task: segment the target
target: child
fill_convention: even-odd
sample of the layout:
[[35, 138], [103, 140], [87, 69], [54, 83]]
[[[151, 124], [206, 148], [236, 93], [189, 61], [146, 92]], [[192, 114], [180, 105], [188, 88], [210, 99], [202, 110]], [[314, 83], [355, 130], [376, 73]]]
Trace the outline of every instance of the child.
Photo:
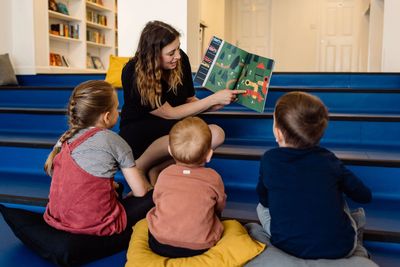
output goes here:
[[[108, 236], [121, 233], [125, 230], [130, 231], [133, 224], [140, 219], [144, 218], [146, 213], [153, 205], [151, 198], [150, 185], [135, 167], [135, 163], [130, 146], [118, 135], [110, 130], [118, 121], [118, 99], [115, 89], [105, 81], [88, 81], [77, 86], [73, 91], [69, 101], [68, 110], [69, 128], [61, 137], [45, 163], [45, 170], [52, 178], [48, 203], [44, 216], [45, 221], [54, 228], [72, 233], [102, 236]], [[134, 197], [126, 198], [119, 202], [114, 189], [114, 176], [120, 167], [123, 174], [133, 192]]]
[[218, 218], [225, 206], [226, 197], [223, 183], [220, 176], [212, 169], [204, 167], [205, 163], [210, 161], [213, 151], [211, 147], [211, 133], [207, 124], [198, 117], [188, 117], [174, 125], [169, 134], [169, 143], [168, 150], [176, 163], [163, 170], [160, 174], [155, 187], [153, 197], [155, 205], [146, 216], [149, 228], [149, 247], [159, 255], [172, 258], [195, 256], [203, 253], [218, 242], [223, 232], [223, 225]]
[[272, 244], [282, 250], [299, 258], [312, 259], [324, 258], [331, 259], [341, 258], [352, 255], [357, 245], [357, 227], [353, 217], [349, 213], [347, 206], [343, 197], [343, 193], [353, 200], [360, 203], [367, 203], [371, 201], [371, 192], [333, 153], [318, 145], [328, 123], [328, 111], [322, 102], [316, 97], [306, 93], [298, 92], [291, 92], [281, 97], [275, 105], [273, 132], [279, 147], [265, 152], [260, 162], [260, 176], [257, 188], [260, 203], [257, 208], [257, 213], [264, 230], [270, 235]]

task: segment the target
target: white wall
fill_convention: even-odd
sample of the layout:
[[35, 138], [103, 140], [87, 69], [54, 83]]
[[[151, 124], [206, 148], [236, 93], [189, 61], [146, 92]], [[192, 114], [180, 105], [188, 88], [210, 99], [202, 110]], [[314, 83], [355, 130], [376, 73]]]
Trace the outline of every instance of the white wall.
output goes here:
[[384, 24], [383, 35], [382, 48], [382, 72], [400, 72], [400, 36], [399, 32], [400, 18], [400, 0], [384, 0]]
[[134, 56], [141, 31], [147, 22], [153, 20], [160, 20], [169, 24], [176, 28], [181, 34], [181, 48], [185, 51], [187, 51], [187, 29], [188, 13], [187, 0], [148, 0], [142, 1], [122, 0], [118, 0], [118, 52], [119, 56]]
[[368, 71], [377, 72], [381, 72], [382, 56], [383, 32], [384, 10], [384, 0], [373, 0], [370, 2], [369, 19], [369, 38], [368, 45], [369, 43], [368, 64]]
[[11, 1], [13, 0], [1, 0], [0, 3], [0, 36], [2, 36], [2, 39], [0, 43], [0, 54], [9, 53], [11, 52], [11, 41], [12, 33], [11, 14], [10, 9], [11, 11]]
[[201, 62], [201, 45], [199, 39], [199, 27], [200, 15], [199, 11], [200, 7], [200, 0], [191, 0], [187, 2], [188, 4], [188, 10], [187, 33], [187, 53], [190, 59], [191, 67], [193, 71], [197, 71], [198, 68]]
[[314, 0], [303, 0], [299, 1], [287, 0], [273, 0], [271, 5], [272, 11], [272, 55], [277, 63], [277, 69], [279, 66], [279, 71], [315, 71], [317, 64], [317, 40], [319, 28], [318, 16], [319, 12], [318, 7], [318, 1]]
[[200, 19], [208, 26], [205, 30], [204, 39], [204, 47], [202, 53], [204, 54], [210, 41], [212, 36], [217, 36], [225, 40], [225, 0], [200, 0], [201, 5], [200, 14]]

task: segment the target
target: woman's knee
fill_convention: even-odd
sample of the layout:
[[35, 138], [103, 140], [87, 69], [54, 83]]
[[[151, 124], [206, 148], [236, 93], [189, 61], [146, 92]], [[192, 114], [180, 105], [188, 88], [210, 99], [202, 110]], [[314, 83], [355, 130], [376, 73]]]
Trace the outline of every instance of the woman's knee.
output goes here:
[[219, 126], [215, 124], [210, 124], [209, 127], [211, 131], [212, 135], [212, 148], [214, 149], [221, 145], [222, 145], [225, 140], [225, 133], [223, 129]]

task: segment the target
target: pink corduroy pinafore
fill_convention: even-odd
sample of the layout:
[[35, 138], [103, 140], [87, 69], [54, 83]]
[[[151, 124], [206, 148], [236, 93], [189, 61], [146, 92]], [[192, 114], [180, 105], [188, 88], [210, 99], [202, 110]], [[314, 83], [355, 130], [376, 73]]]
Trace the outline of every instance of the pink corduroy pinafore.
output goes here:
[[127, 224], [127, 220], [125, 210], [117, 198], [113, 188], [113, 178], [109, 179], [93, 176], [81, 168], [73, 159], [71, 155], [72, 151], [82, 143], [102, 129], [94, 128], [87, 131], [70, 144], [64, 141], [60, 153], [55, 156], [53, 163], [53, 173], [49, 197], [49, 201], [44, 216], [45, 221], [54, 228], [66, 231], [73, 233], [106, 236], [122, 232], [125, 228]]

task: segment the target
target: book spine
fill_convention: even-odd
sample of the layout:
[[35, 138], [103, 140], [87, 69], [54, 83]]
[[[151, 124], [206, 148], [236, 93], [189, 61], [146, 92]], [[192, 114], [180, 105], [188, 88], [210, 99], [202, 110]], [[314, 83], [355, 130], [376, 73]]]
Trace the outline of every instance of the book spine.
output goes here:
[[194, 80], [196, 82], [202, 86], [204, 86], [206, 83], [208, 79], [212, 69], [224, 44], [224, 41], [216, 37], [213, 37], [205, 54], [202, 62], [199, 67], [199, 69]]
[[[219, 46], [217, 50], [217, 52], [212, 59], [212, 62], [209, 68], [211, 70], [212, 70], [215, 64], [215, 63], [219, 56], [223, 46], [225, 42], [225, 41], [222, 40], [222, 41]], [[203, 86], [204, 86], [204, 85], [208, 79], [212, 71], [209, 71], [206, 76]]]

